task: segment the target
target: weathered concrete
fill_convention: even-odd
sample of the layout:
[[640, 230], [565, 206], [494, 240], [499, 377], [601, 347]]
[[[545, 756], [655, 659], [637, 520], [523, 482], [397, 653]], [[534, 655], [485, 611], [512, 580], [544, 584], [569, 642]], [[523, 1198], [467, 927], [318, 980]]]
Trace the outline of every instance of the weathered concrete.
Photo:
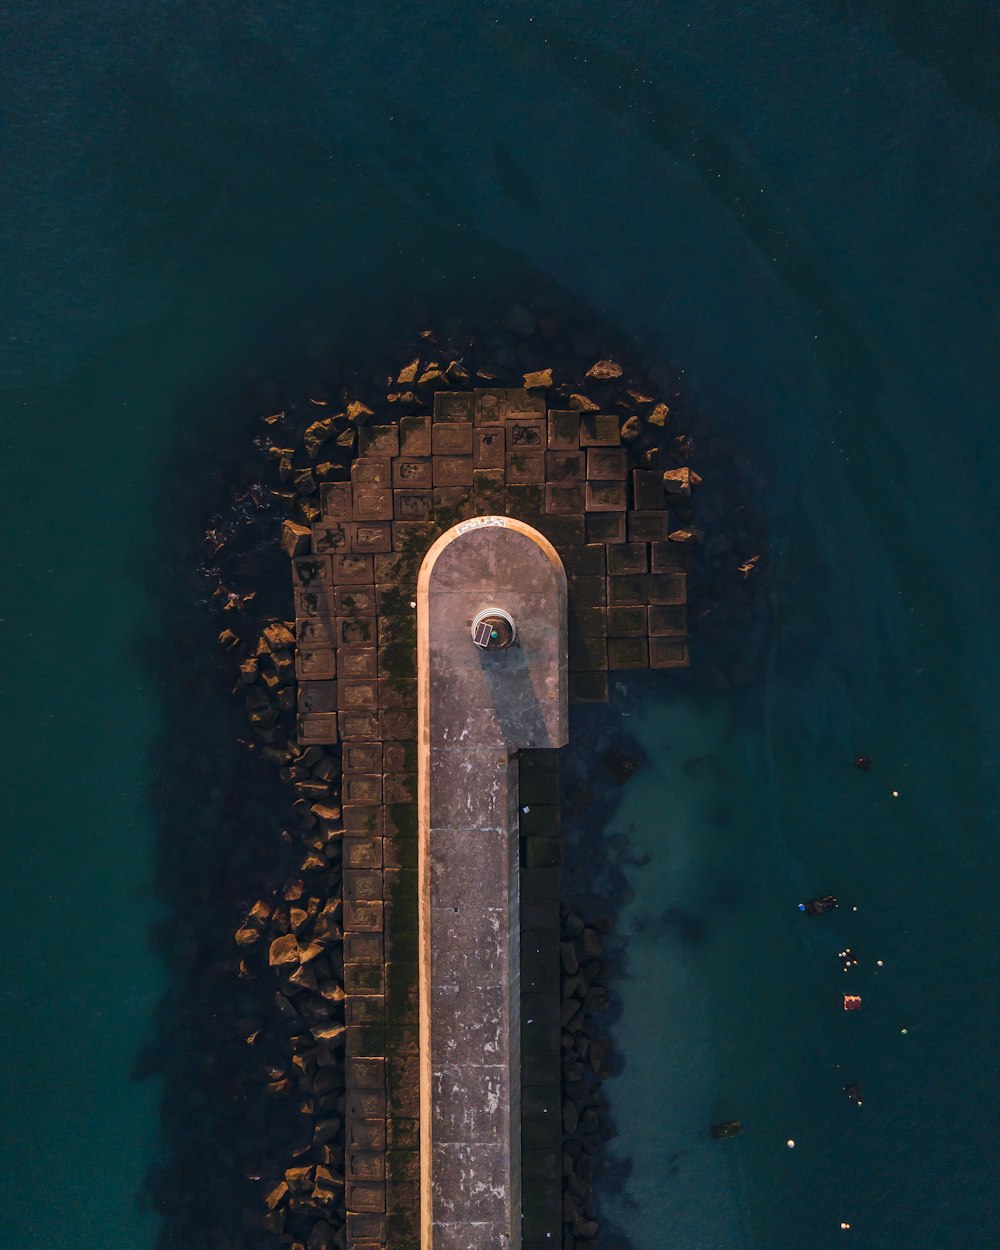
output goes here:
[[[567, 741], [567, 589], [562, 563], [549, 541], [529, 525], [510, 517], [491, 516], [463, 522], [436, 540], [420, 570], [417, 598], [418, 688], [419, 932], [421, 1136], [421, 1245], [424, 1250], [516, 1250], [520, 1245], [520, 1032], [517, 750], [561, 746]], [[485, 653], [473, 645], [468, 628], [477, 611], [490, 606], [502, 607], [513, 616], [519, 633], [514, 648]]]

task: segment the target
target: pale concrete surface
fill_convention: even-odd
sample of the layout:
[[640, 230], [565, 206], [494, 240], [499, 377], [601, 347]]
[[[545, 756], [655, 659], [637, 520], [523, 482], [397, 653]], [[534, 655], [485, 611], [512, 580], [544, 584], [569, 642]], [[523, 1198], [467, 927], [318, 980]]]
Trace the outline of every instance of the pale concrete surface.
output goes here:
[[[539, 532], [511, 517], [485, 517], [462, 523], [438, 539], [425, 558], [418, 581], [418, 766], [420, 921], [421, 1241], [424, 1250], [516, 1250], [520, 1245], [520, 1033], [517, 750], [561, 746], [568, 740], [566, 575], [555, 549]], [[483, 652], [472, 643], [469, 624], [477, 612], [492, 605], [506, 609], [517, 623], [517, 642], [506, 652]]]

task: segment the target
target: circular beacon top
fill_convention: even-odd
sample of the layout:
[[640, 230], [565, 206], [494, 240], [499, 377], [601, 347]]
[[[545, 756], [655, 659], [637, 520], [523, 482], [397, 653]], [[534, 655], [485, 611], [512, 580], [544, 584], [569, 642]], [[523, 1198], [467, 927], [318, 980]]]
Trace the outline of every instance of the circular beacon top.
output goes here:
[[471, 631], [473, 643], [482, 650], [504, 650], [512, 644], [516, 636], [516, 629], [512, 617], [504, 610], [494, 607], [479, 612], [472, 622]]

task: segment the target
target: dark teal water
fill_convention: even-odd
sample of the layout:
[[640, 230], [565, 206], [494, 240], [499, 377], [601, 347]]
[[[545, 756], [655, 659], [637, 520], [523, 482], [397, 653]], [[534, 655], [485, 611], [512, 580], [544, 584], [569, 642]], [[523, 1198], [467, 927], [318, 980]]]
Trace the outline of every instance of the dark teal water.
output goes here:
[[[128, 1077], [163, 981], [144, 934], [157, 909], [151, 890], [154, 820], [146, 795], [163, 694], [135, 644], [152, 611], [137, 569], [175, 541], [163, 531], [164, 463], [197, 420], [212, 458], [212, 413], [244, 377], [273, 370], [291, 351], [336, 349], [417, 299], [432, 312], [490, 310], [516, 291], [562, 284], [622, 331], [652, 368], [682, 367], [689, 396], [738, 446], [773, 534], [774, 620], [758, 691], [644, 702], [638, 729], [653, 758], [617, 817], [650, 856], [625, 919], [636, 929], [618, 1036], [630, 1062], [611, 1093], [633, 1175], [614, 1209], [638, 1246], [975, 1250], [1000, 1244], [996, 1148], [998, 819], [997, 508], [999, 10], [994, 3], [813, 0], [531, 5], [97, 4], [25, 1], [2, 19], [3, 534], [3, 1097], [4, 1245], [147, 1250], [156, 1230], [135, 1199], [157, 1145], [156, 1088]], [[861, 1015], [844, 1016], [836, 951], [847, 941], [863, 955]], [[858, 909], [807, 928], [793, 909], [800, 895], [833, 889]], [[656, 919], [672, 904], [704, 915], [703, 940], [686, 945]], [[739, 1141], [713, 1146], [704, 1126], [732, 1114], [748, 1124]], [[848, 1107], [838, 1086], [861, 1079], [866, 1105]], [[876, 761], [868, 776], [849, 767], [857, 749]]]

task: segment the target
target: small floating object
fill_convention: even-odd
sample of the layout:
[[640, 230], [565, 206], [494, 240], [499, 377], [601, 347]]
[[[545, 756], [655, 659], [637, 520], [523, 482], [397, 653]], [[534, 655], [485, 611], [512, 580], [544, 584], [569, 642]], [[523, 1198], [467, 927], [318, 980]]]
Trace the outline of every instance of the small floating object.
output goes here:
[[787, 1149], [794, 1149], [796, 1144], [794, 1139], [787, 1139], [786, 1144]]
[[734, 1137], [740, 1133], [742, 1129], [741, 1121], [737, 1120], [722, 1122], [712, 1125], [710, 1131], [712, 1136], [715, 1140], [719, 1140]]
[[860, 1086], [856, 1082], [843, 1086], [844, 1091], [847, 1095], [850, 1102], [854, 1105], [859, 1106], [863, 1105], [863, 1100]]
[[840, 1228], [843, 1230], [849, 1230], [851, 1227], [850, 1223], [842, 1221], [840, 1223]]
[[854, 766], [863, 771], [868, 771], [870, 768], [872, 763], [871, 758], [864, 755], [859, 755], [854, 758]]
[[614, 778], [620, 786], [630, 779], [639, 767], [640, 761], [620, 747], [615, 746], [608, 749], [600, 758], [601, 762]]
[[845, 1011], [853, 1011], [860, 1010], [862, 1001], [860, 996], [844, 994], [843, 999], [843, 1006]]
[[838, 898], [829, 895], [819, 897], [798, 905], [799, 910], [808, 915], [815, 915], [822, 914], [835, 909], [838, 907]]

